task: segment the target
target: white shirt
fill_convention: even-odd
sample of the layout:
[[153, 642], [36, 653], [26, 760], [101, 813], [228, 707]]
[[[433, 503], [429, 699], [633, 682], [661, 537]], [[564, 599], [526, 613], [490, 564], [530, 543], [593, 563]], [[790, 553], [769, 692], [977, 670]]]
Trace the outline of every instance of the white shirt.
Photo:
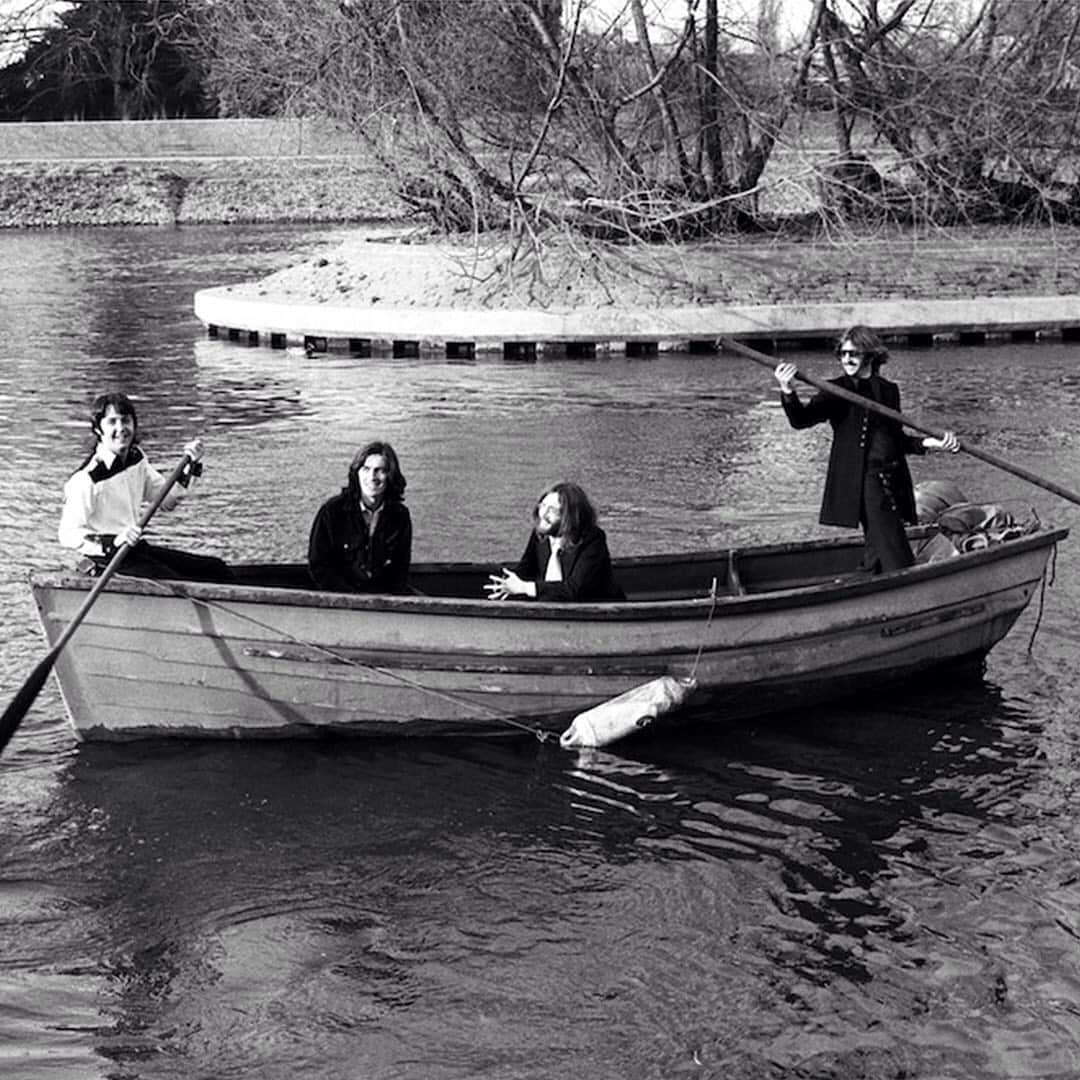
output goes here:
[[551, 551], [545, 572], [544, 581], [563, 581], [562, 567], [558, 557], [562, 547], [562, 538], [558, 537], [549, 539]]
[[[116, 455], [98, 449], [86, 464], [69, 478], [64, 487], [64, 503], [58, 533], [59, 543], [85, 555], [102, 556], [106, 553], [98, 536], [114, 536], [127, 527], [137, 523], [143, 505], [153, 500], [165, 481], [159, 472], [151, 466], [142, 452], [129, 451], [125, 463], [117, 468]], [[178, 485], [172, 489], [162, 504], [163, 509], [173, 509], [185, 491]]]

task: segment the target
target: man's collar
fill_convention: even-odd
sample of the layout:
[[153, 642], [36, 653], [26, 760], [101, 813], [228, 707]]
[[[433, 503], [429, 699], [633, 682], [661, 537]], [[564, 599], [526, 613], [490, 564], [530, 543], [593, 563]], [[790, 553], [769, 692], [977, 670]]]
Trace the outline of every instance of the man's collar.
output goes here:
[[100, 481], [119, 473], [139, 462], [143, 456], [141, 450], [133, 444], [121, 461], [119, 455], [106, 450], [100, 446], [96, 448], [93, 460], [90, 465], [90, 476], [95, 481]]

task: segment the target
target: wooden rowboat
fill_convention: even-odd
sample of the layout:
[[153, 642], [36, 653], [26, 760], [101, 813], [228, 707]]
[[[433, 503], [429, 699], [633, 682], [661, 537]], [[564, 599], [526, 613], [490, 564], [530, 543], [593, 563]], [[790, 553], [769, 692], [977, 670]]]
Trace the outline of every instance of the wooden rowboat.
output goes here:
[[[343, 595], [310, 590], [301, 564], [238, 564], [236, 585], [153, 581], [116, 575], [56, 661], [55, 670], [75, 733], [82, 740], [170, 736], [275, 737], [327, 733], [382, 735], [562, 730], [573, 716], [660, 675], [697, 679], [694, 714], [715, 722], [781, 710], [983, 656], [1003, 638], [1038, 589], [1050, 555], [1067, 530], [1042, 529], [979, 550], [874, 578], [856, 572], [862, 541], [857, 537], [616, 561], [627, 601], [577, 604], [490, 602], [481, 590], [493, 565], [440, 563], [413, 566], [414, 595]], [[92, 581], [71, 573], [35, 573], [31, 586], [46, 635], [52, 646], [85, 598]]]

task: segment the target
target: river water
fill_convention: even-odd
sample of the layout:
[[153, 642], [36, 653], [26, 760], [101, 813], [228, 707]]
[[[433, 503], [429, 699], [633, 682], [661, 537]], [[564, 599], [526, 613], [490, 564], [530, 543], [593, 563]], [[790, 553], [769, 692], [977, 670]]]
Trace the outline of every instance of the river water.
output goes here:
[[[1080, 1076], [1079, 508], [962, 454], [913, 460], [916, 478], [954, 478], [972, 498], [997, 500], [1075, 530], [1056, 556], [1054, 580], [972, 681], [774, 719], [574, 755], [531, 739], [233, 744], [169, 743], [76, 747], [54, 686], [46, 686], [0, 764], [0, 1076], [20, 1080], [598, 1078], [1059, 1078]], [[408, 479], [418, 558], [516, 558], [534, 497], [553, 478], [576, 478], [594, 495], [616, 553], [783, 539], [813, 532], [829, 436], [789, 430], [766, 371], [735, 357], [673, 355], [522, 363], [306, 357], [208, 340], [190, 312], [194, 289], [261, 275], [320, 248], [332, 230], [208, 229], [0, 233], [2, 541], [0, 688], [5, 705], [43, 653], [25, 575], [65, 560], [54, 539], [62, 484], [86, 448], [88, 401], [103, 388], [124, 388], [137, 399], [145, 448], [166, 468], [195, 433], [207, 442], [205, 482], [180, 511], [154, 519], [159, 539], [232, 557], [302, 558], [316, 506], [341, 486], [352, 449], [376, 434], [395, 442]], [[1046, 344], [895, 352], [887, 371], [905, 387], [905, 409], [1039, 475], [1080, 490], [1080, 346]], [[822, 354], [797, 359], [824, 376], [833, 362]]]

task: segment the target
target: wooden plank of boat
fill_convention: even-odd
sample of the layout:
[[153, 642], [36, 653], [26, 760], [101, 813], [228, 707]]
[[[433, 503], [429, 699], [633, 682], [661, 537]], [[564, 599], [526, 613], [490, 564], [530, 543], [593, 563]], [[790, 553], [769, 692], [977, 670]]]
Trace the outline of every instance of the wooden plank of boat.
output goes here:
[[[712, 703], [710, 715], [723, 721], [819, 700], [861, 685], [984, 654], [1009, 630], [1038, 587], [1050, 553], [1068, 530], [1045, 530], [961, 556], [874, 578], [854, 573], [862, 544], [853, 538], [617, 561], [628, 601], [574, 604], [490, 602], [481, 593], [490, 565], [425, 563], [414, 568], [414, 596], [332, 594], [309, 590], [302, 565], [239, 565], [239, 585], [114, 578], [54, 668], [74, 731], [79, 739], [124, 739], [161, 736], [278, 737], [327, 732], [370, 734], [495, 733], [563, 730], [570, 718], [655, 679], [697, 680], [697, 702]], [[92, 583], [77, 574], [35, 573], [31, 585], [47, 638], [55, 642]]]

